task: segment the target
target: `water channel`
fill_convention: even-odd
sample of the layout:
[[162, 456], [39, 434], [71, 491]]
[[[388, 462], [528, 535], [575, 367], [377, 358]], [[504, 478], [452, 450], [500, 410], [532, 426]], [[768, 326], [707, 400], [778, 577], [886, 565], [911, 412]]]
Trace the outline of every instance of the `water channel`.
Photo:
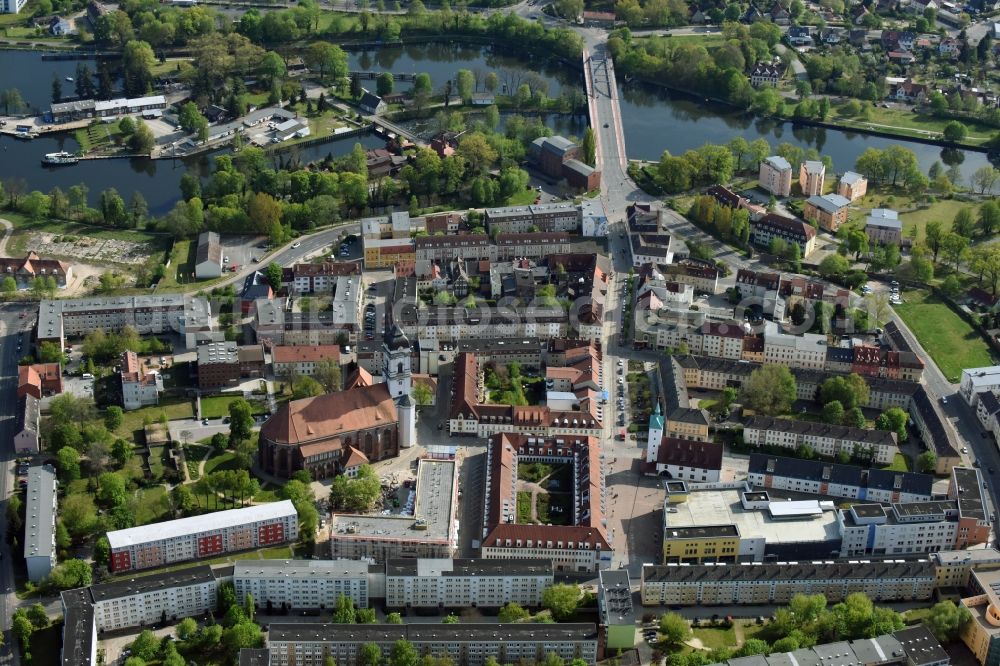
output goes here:
[[[763, 137], [774, 147], [785, 140], [804, 148], [813, 147], [832, 158], [837, 171], [849, 170], [865, 147], [883, 148], [900, 143], [913, 150], [925, 172], [937, 159], [949, 165], [957, 162], [966, 177], [988, 161], [984, 154], [971, 151], [943, 150], [939, 147], [823, 128], [795, 127], [790, 123], [756, 119], [752, 116], [648, 86], [621, 83], [620, 100], [628, 156], [655, 161], [665, 149], [677, 154], [708, 142], [724, 143], [739, 134], [750, 140]], [[115, 187], [126, 197], [138, 189], [147, 198], [152, 214], [162, 214], [177, 200], [179, 179], [188, 169], [203, 173], [209, 168], [211, 154], [184, 160], [115, 159], [83, 163], [72, 167], [46, 168], [39, 161], [44, 153], [78, 148], [69, 135], [21, 142], [5, 136], [0, 137], [0, 180], [23, 177], [29, 189], [48, 190], [57, 185], [64, 189], [85, 180], [93, 198], [104, 188]], [[520, 60], [487, 47], [440, 44], [424, 44], [349, 52], [351, 70], [429, 73], [436, 89], [463, 68], [482, 74], [495, 70], [502, 86], [514, 89], [520, 84], [544, 81], [552, 98], [569, 86], [583, 86], [580, 73], [570, 68]], [[38, 52], [0, 51], [0, 72], [4, 72], [2, 87], [17, 87], [30, 105], [44, 110], [49, 104], [52, 76], [75, 76], [75, 61], [47, 61]], [[333, 141], [297, 149], [299, 159], [307, 160], [346, 154], [358, 140], [367, 148], [382, 144], [375, 136]], [[571, 119], [550, 116], [544, 121], [555, 130], [577, 135], [582, 132]], [[63, 88], [69, 94], [74, 84], [64, 81]], [[400, 83], [397, 88], [404, 91], [408, 85]]]

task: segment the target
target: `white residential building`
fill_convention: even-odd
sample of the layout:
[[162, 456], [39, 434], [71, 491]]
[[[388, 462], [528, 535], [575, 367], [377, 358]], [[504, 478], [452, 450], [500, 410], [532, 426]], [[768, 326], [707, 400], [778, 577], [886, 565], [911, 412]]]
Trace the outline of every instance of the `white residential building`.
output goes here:
[[334, 609], [340, 596], [348, 596], [357, 608], [369, 608], [369, 564], [363, 560], [239, 560], [234, 567], [233, 580], [237, 599], [244, 599], [246, 594], [251, 594], [257, 606], [274, 611], [292, 609]]
[[390, 608], [455, 608], [476, 607], [499, 608], [510, 601], [525, 607], [537, 607], [541, 605], [543, 591], [554, 583], [552, 560], [542, 559], [421, 559], [392, 559], [387, 561], [385, 574], [386, 606]]
[[320, 664], [330, 656], [338, 666], [359, 666], [362, 646], [369, 642], [377, 645], [384, 655], [388, 655], [397, 641], [404, 640], [412, 644], [418, 654], [433, 654], [464, 666], [482, 666], [489, 657], [501, 663], [535, 662], [544, 654], [554, 653], [567, 662], [579, 658], [589, 665], [597, 662], [597, 625], [590, 623], [533, 624], [500, 624], [484, 622], [446, 625], [427, 623], [416, 623], [397, 625], [359, 625], [296, 623], [272, 623], [269, 627], [267, 641], [270, 666], [294, 666], [306, 664]]
[[121, 405], [126, 411], [138, 409], [145, 406], [157, 405], [160, 392], [164, 389], [162, 375], [158, 372], [146, 372], [139, 361], [137, 354], [131, 351], [127, 351], [122, 354], [119, 378], [121, 397]]
[[759, 183], [761, 188], [776, 196], [789, 196], [791, 191], [792, 175], [792, 166], [785, 158], [778, 156], [771, 156], [766, 158], [761, 162], [759, 172]]
[[861, 556], [874, 554], [895, 555], [936, 552], [936, 551], [953, 549], [959, 526], [957, 501], [942, 501], [905, 504], [894, 504], [890, 509], [878, 504], [856, 504], [837, 513], [842, 536], [841, 557]]
[[869, 455], [872, 461], [879, 464], [890, 464], [898, 450], [895, 433], [814, 422], [756, 416], [746, 423], [743, 433], [745, 443], [752, 446], [778, 446], [794, 450], [804, 445], [810, 447], [821, 456], [834, 457], [844, 450], [850, 455]]
[[195, 265], [195, 278], [202, 279], [218, 278], [222, 275], [223, 255], [219, 234], [211, 231], [200, 233], [198, 238]]
[[0, 0], [0, 13], [18, 13], [27, 1], [28, 0]]
[[51, 466], [34, 466], [29, 468], [26, 498], [25, 519], [24, 555], [29, 580], [37, 583], [48, 575], [56, 563], [55, 527], [57, 508], [57, 483], [55, 471]]
[[95, 623], [98, 631], [113, 631], [132, 627], [149, 626], [164, 622], [172, 622], [188, 617], [196, 617], [216, 608], [218, 582], [209, 565], [202, 565], [165, 573], [119, 580], [90, 586], [89, 592], [93, 605]]
[[969, 405], [975, 407], [979, 399], [979, 394], [985, 391], [989, 391], [995, 395], [1000, 395], [1000, 365], [995, 366], [976, 368], [963, 370], [959, 392]]
[[805, 369], [823, 370], [825, 365], [827, 353], [827, 337], [821, 334], [806, 333], [800, 336], [786, 334], [779, 331], [777, 325], [772, 322], [767, 322], [765, 326], [764, 347], [764, 363], [782, 365], [789, 367]]

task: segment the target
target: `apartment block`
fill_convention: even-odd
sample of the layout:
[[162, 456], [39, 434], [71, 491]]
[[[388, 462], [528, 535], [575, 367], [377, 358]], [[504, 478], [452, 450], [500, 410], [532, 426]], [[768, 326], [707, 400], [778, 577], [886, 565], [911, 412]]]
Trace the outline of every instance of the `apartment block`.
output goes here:
[[786, 666], [790, 664], [863, 664], [867, 666], [949, 666], [951, 658], [927, 627], [921, 624], [871, 638], [823, 644], [786, 653], [773, 653], [767, 656], [758, 655], [753, 657], [737, 658], [722, 663], [718, 666]]
[[482, 666], [489, 657], [501, 663], [535, 662], [552, 652], [567, 662], [578, 658], [591, 665], [597, 661], [598, 634], [596, 625], [587, 623], [533, 624], [460, 623], [452, 625], [430, 624], [380, 625], [306, 624], [273, 623], [268, 627], [267, 643], [271, 666], [297, 666], [303, 664], [320, 664], [329, 656], [340, 666], [360, 666], [361, 646], [373, 642], [387, 656], [396, 642], [403, 639], [413, 645], [418, 654], [432, 654], [450, 659], [457, 666]]
[[857, 500], [890, 503], [931, 501], [934, 479], [931, 475], [906, 472], [896, 472], [876, 468], [866, 469], [857, 466], [777, 456], [751, 452], [747, 480], [753, 486]]
[[1000, 571], [975, 571], [971, 573], [970, 585], [977, 591], [975, 595], [961, 599], [960, 604], [968, 610], [972, 618], [963, 628], [960, 635], [962, 640], [971, 651], [982, 666], [995, 666], [1000, 663]]
[[768, 213], [751, 224], [752, 228], [751, 239], [753, 243], [765, 249], [769, 248], [772, 239], [778, 239], [787, 244], [794, 244], [799, 246], [800, 256], [804, 258], [809, 256], [815, 248], [816, 240], [816, 230], [810, 225], [797, 219], [785, 217], [772, 213]]
[[51, 466], [33, 466], [29, 468], [25, 502], [25, 521], [24, 554], [29, 580], [36, 583], [45, 578], [56, 564], [55, 528], [57, 511], [57, 483], [55, 471]]
[[388, 608], [403, 609], [417, 608], [448, 609], [477, 607], [498, 608], [510, 602], [529, 608], [540, 607], [543, 591], [554, 583], [553, 565], [550, 559], [419, 559], [390, 559], [385, 564], [385, 604]]
[[743, 436], [746, 443], [753, 446], [778, 446], [794, 450], [804, 445], [810, 447], [820, 455], [832, 458], [844, 451], [853, 457], [870, 457], [873, 462], [880, 464], [890, 464], [898, 450], [895, 433], [804, 421], [756, 416], [749, 419], [744, 428]]
[[803, 195], [809, 197], [822, 195], [825, 178], [825, 165], [819, 161], [805, 161], [800, 164], [799, 175], [799, 183]]
[[939, 551], [930, 555], [930, 560], [935, 566], [937, 588], [943, 590], [949, 588], [967, 588], [970, 584], [972, 571], [983, 572], [1000, 570], [1000, 552], [994, 548], [976, 548], [961, 550]]
[[959, 393], [971, 407], [976, 407], [980, 394], [987, 391], [996, 395], [1000, 395], [1000, 365], [988, 367], [964, 369], [960, 382]]
[[211, 313], [207, 300], [178, 294], [157, 296], [124, 296], [58, 300], [44, 300], [40, 302], [37, 326], [37, 343], [54, 342], [65, 348], [65, 337], [81, 337], [94, 330], [120, 331], [126, 327], [132, 328], [141, 335], [153, 334], [178, 333], [183, 337], [188, 348], [194, 347], [199, 334], [210, 333], [213, 327]]
[[582, 218], [580, 207], [571, 203], [551, 203], [495, 208], [486, 208], [485, 213], [485, 221], [490, 232], [511, 233], [526, 232], [538, 230], [547, 232], [554, 231], [573, 232], [580, 228]]
[[792, 166], [785, 158], [778, 156], [771, 156], [766, 158], [761, 162], [759, 170], [759, 185], [765, 190], [776, 196], [787, 197], [791, 194], [792, 172]]
[[642, 604], [651, 606], [682, 605], [686, 606], [787, 604], [796, 594], [822, 594], [831, 604], [841, 601], [852, 593], [860, 592], [877, 602], [925, 600], [932, 598], [936, 587], [935, 568], [930, 562], [866, 561], [844, 562], [770, 562], [758, 564], [717, 564], [661, 565], [645, 564], [642, 569], [640, 595]]
[[110, 569], [115, 573], [158, 566], [294, 541], [298, 536], [297, 512], [289, 499], [283, 501], [224, 511], [109, 532], [107, 536], [111, 547]]
[[216, 609], [218, 582], [209, 565], [202, 565], [165, 573], [139, 577], [129, 578], [99, 584], [86, 588], [93, 604], [94, 618], [98, 632], [122, 630], [126, 628], [150, 626], [163, 622], [173, 622], [188, 617], [197, 617]]
[[886, 245], [891, 244], [902, 245], [902, 222], [899, 218], [897, 212], [893, 210], [880, 208], [872, 210], [866, 221], [865, 230], [871, 245]]
[[237, 598], [244, 599], [246, 594], [251, 594], [257, 606], [272, 612], [291, 609], [329, 610], [335, 608], [340, 596], [348, 596], [357, 608], [369, 608], [369, 564], [363, 560], [255, 560], [237, 560], [233, 574], [233, 581]]
[[361, 266], [356, 262], [324, 262], [314, 264], [308, 263], [296, 264], [289, 268], [283, 269], [282, 284], [298, 294], [313, 293], [324, 293], [332, 291], [337, 277], [348, 276], [361, 276]]
[[868, 180], [863, 176], [855, 172], [849, 171], [843, 174], [838, 184], [838, 194], [852, 202], [863, 197], [867, 192]]
[[315, 374], [317, 369], [322, 363], [332, 361], [337, 364], [341, 364], [341, 350], [339, 345], [308, 345], [306, 346], [274, 346], [271, 351], [273, 369], [275, 376], [282, 377], [294, 375], [304, 375], [311, 376]]
[[597, 596], [598, 610], [605, 637], [605, 650], [609, 652], [634, 648], [636, 637], [636, 619], [632, 601], [631, 583], [627, 571], [622, 569], [602, 569], [599, 573], [599, 582]]
[[808, 221], [817, 223], [821, 229], [831, 232], [836, 232], [842, 224], [846, 223], [848, 217], [850, 200], [838, 194], [812, 195], [804, 203], [803, 217]]

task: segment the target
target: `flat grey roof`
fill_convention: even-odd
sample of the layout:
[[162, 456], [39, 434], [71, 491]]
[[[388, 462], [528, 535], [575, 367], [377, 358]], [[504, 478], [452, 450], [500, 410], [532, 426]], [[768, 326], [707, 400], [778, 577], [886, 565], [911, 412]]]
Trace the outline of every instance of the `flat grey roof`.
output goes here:
[[144, 576], [124, 578], [94, 585], [89, 588], [92, 601], [97, 602], [131, 596], [161, 589], [184, 587], [210, 582], [214, 583], [216, 578], [210, 565], [198, 565], [174, 571]]
[[[445, 541], [449, 539], [452, 531], [456, 465], [454, 461], [423, 459], [419, 462], [416, 484], [416, 497], [413, 516], [405, 516], [397, 514], [386, 516], [375, 514], [334, 514], [330, 520], [334, 538], [378, 538], [417, 541]], [[353, 533], [347, 530], [353, 526]], [[427, 529], [418, 529], [419, 525]]]
[[91, 666], [91, 654], [95, 637], [94, 616], [93, 606], [89, 598], [87, 588], [72, 589], [61, 593], [62, 602], [65, 609], [62, 650], [62, 666]]
[[264, 578], [278, 578], [307, 577], [315, 579], [333, 579], [367, 577], [369, 565], [366, 561], [358, 560], [336, 559], [338, 560], [240, 560], [235, 563], [233, 573], [235, 577]]
[[56, 475], [52, 466], [34, 466], [29, 468], [25, 515], [25, 534], [24, 557], [52, 557], [54, 548]]
[[679, 529], [697, 530], [709, 526], [735, 526], [741, 538], [746, 539], [763, 537], [768, 544], [840, 540], [835, 511], [828, 511], [802, 518], [784, 518], [780, 520], [773, 519], [767, 510], [744, 510], [741, 501], [741, 490], [730, 489], [720, 490], [702, 490], [692, 489], [686, 501], [671, 505], [678, 513], [665, 513], [664, 537]]
[[394, 642], [398, 640], [407, 640], [413, 643], [423, 643], [439, 641], [460, 642], [536, 641], [541, 642], [575, 642], [583, 640], [597, 640], [597, 626], [591, 623], [539, 624], [534, 623], [516, 624], [483, 623], [437, 624], [408, 624], [400, 625], [378, 624], [299, 624], [273, 623], [269, 626], [268, 642]]
[[471, 558], [467, 559], [435, 558], [396, 558], [387, 560], [385, 570], [387, 576], [418, 576], [422, 577], [461, 576], [518, 576], [553, 575], [553, 566], [551, 560], [539, 558], [494, 559]]
[[643, 582], [688, 583], [695, 582], [724, 581], [858, 580], [922, 578], [934, 580], [936, 575], [935, 566], [929, 561], [896, 562], [890, 561], [842, 561], [838, 562], [785, 562], [734, 564], [718, 565], [714, 564], [644, 565], [642, 571]]

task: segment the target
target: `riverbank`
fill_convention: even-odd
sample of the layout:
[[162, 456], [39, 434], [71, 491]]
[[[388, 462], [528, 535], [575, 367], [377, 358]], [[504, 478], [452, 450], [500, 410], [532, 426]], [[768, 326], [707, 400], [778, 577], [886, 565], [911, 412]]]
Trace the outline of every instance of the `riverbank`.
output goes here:
[[892, 139], [899, 139], [949, 149], [968, 150], [988, 155], [992, 154], [987, 147], [979, 143], [949, 141], [939, 137], [929, 136], [928, 131], [872, 123], [847, 119], [833, 120], [821, 120], [801, 118], [779, 114], [758, 114], [724, 99], [642, 77], [631, 75], [625, 80], [625, 85], [635, 82], [687, 97], [692, 100], [710, 102], [731, 109], [752, 119], [765, 119], [796, 126], [820, 128]]

